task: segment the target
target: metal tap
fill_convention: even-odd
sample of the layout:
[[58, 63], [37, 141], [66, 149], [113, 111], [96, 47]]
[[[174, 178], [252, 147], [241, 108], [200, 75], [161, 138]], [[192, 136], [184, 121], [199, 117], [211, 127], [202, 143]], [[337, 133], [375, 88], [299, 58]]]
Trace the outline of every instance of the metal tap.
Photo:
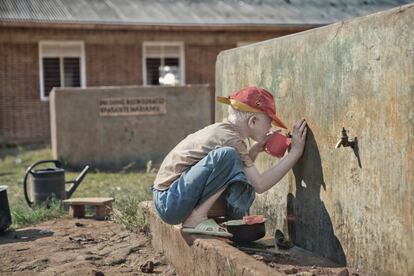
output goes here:
[[335, 148], [339, 148], [342, 144], [343, 147], [349, 147], [354, 148], [355, 146], [355, 140], [353, 139], [349, 139], [347, 133], [347, 132], [343, 126], [342, 133], [342, 135], [339, 140], [336, 144]]

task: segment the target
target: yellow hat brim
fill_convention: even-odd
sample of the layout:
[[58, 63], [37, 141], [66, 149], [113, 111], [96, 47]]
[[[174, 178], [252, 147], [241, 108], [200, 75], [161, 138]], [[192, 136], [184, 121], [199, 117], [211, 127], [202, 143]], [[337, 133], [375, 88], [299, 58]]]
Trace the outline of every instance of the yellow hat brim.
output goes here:
[[217, 99], [219, 102], [231, 105], [234, 108], [241, 111], [248, 112], [260, 113], [264, 113], [264, 112], [258, 109], [253, 108], [248, 105], [233, 99], [231, 99], [228, 97], [218, 96]]

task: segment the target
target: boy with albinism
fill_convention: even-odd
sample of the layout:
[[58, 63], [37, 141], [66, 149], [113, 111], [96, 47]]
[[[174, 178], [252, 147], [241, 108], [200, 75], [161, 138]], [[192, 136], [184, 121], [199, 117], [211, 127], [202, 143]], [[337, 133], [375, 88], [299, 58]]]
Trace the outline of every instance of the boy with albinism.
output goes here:
[[[272, 125], [282, 128], [287, 128], [283, 122], [277, 117], [273, 95], [264, 89], [256, 87], [246, 87], [232, 94], [228, 97], [218, 97], [218, 101], [229, 105], [229, 114], [227, 120], [213, 124], [187, 136], [166, 156], [161, 165], [153, 185], [153, 199], [156, 210], [163, 221], [169, 224], [182, 224], [182, 232], [227, 237], [233, 236], [226, 229], [218, 225], [214, 219], [208, 218], [208, 213], [219, 197], [224, 198], [225, 206], [225, 215], [227, 219], [241, 219], [249, 209], [255, 198], [255, 193], [264, 193], [276, 184], [294, 165], [302, 155], [304, 148], [307, 130], [306, 122], [303, 118], [293, 126], [290, 151], [274, 166], [260, 174], [255, 165], [254, 161], [259, 153], [263, 151], [265, 143], [270, 137]], [[248, 151], [245, 139], [252, 138], [255, 142]]]

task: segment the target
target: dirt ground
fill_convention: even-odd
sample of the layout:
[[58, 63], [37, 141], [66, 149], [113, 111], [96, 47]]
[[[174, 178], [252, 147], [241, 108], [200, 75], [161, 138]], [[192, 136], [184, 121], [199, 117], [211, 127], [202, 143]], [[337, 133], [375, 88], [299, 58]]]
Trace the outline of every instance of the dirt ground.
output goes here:
[[[0, 235], [0, 275], [94, 275], [98, 276], [109, 275], [148, 275], [153, 274], [173, 276], [177, 274], [175, 270], [164, 256], [152, 248], [149, 235], [141, 232], [133, 233], [110, 221], [99, 221], [91, 219], [74, 219], [67, 217], [61, 219], [49, 221], [35, 226], [20, 229]], [[270, 266], [277, 271], [289, 275], [313, 276], [318, 275], [362, 276], [366, 274], [345, 267], [336, 267], [327, 260], [314, 256], [303, 250], [295, 249], [284, 251], [269, 248], [270, 243], [272, 248], [274, 243], [267, 240], [263, 240], [255, 246], [249, 248], [239, 247], [239, 249]]]
[[146, 275], [150, 272], [160, 275], [176, 275], [175, 269], [168, 263], [166, 258], [152, 248], [149, 236], [143, 233], [134, 233], [125, 230], [119, 225], [109, 221], [98, 221], [90, 219], [78, 219], [64, 218], [57, 220], [49, 221], [41, 224], [0, 235], [0, 275], [100, 275]]
[[328, 259], [322, 257], [296, 246], [289, 249], [280, 249], [275, 246], [274, 238], [266, 237], [258, 241], [251, 243], [250, 246], [236, 245], [237, 248], [250, 255], [257, 260], [262, 262], [274, 269], [274, 270], [288, 275], [303, 276], [367, 276], [367, 274], [349, 267], [345, 267], [335, 263]]

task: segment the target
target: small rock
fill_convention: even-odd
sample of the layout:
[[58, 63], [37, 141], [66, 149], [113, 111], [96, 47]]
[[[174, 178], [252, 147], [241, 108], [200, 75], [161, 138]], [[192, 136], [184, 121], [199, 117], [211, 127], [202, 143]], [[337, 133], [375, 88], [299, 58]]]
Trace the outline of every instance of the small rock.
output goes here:
[[77, 227], [84, 227], [85, 225], [85, 224], [78, 222], [76, 222], [75, 225]]
[[168, 264], [168, 260], [165, 256], [161, 256], [159, 259], [159, 263], [162, 265], [167, 265]]
[[94, 243], [92, 244], [99, 243], [96, 240], [86, 235], [83, 235], [79, 236], [69, 236], [69, 240], [70, 240], [77, 243], [82, 244], [89, 244]]
[[140, 270], [145, 273], [152, 273], [154, 270], [154, 263], [152, 261], [148, 261], [144, 264], [140, 265]]
[[263, 261], [264, 257], [262, 256], [257, 254], [253, 254], [252, 257], [259, 261]]
[[349, 272], [347, 268], [343, 268], [345, 269], [340, 270], [337, 275], [340, 276], [349, 276]]
[[287, 269], [283, 270], [284, 273], [289, 274], [296, 274], [298, 271], [298, 269], [294, 268], [289, 268], [291, 269]]
[[129, 252], [128, 254], [134, 253], [136, 252], [140, 253], [141, 249], [140, 248], [144, 245], [139, 244], [138, 245], [134, 245], [129, 247]]
[[54, 233], [46, 229], [43, 229], [39, 231], [39, 234], [44, 235]]
[[112, 236], [109, 240], [110, 241], [117, 241], [121, 238], [119, 237], [115, 235], [116, 236]]
[[89, 256], [85, 256], [84, 259], [90, 261], [100, 260], [103, 258], [100, 256], [95, 255], [91, 255]]
[[105, 276], [105, 274], [101, 271], [94, 269], [92, 269], [92, 274], [95, 276]]
[[305, 271], [305, 272], [298, 273], [297, 276], [316, 276], [316, 274], [313, 274], [315, 273]]
[[273, 260], [274, 262], [274, 258], [269, 256], [263, 256], [263, 262], [268, 263], [272, 262]]
[[80, 261], [84, 261], [85, 260], [85, 256], [81, 255], [79, 255], [74, 259]]
[[107, 263], [112, 266], [121, 264], [126, 262], [126, 258], [113, 258]]
[[25, 270], [36, 271], [44, 269], [48, 264], [49, 262], [49, 258], [43, 258], [39, 259], [24, 263], [20, 264], [19, 269], [21, 270]]

